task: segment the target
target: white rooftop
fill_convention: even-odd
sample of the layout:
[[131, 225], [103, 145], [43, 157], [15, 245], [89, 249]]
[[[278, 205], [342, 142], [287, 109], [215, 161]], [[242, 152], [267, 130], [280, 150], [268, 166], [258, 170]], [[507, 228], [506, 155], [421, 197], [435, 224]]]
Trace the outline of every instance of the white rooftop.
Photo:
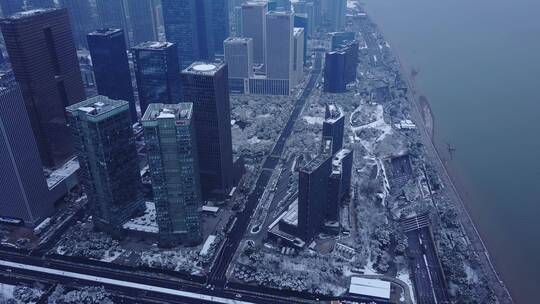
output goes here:
[[356, 277], [352, 277], [350, 286], [349, 293], [354, 294], [376, 297], [384, 299], [390, 299], [391, 288], [391, 284], [392, 283], [376, 279], [368, 279]]
[[192, 68], [196, 71], [202, 72], [206, 72], [211, 71], [217, 68], [217, 66], [212, 64], [201, 64], [197, 65], [194, 65]]
[[143, 232], [152, 233], [158, 233], [159, 229], [156, 220], [156, 216], [155, 203], [151, 202], [146, 202], [146, 209], [143, 215], [139, 217], [134, 218], [123, 224], [123, 228], [127, 230], [139, 231]]
[[79, 163], [76, 158], [72, 158], [72, 159], [68, 161], [61, 167], [52, 172], [47, 179], [47, 184], [49, 189], [53, 188], [62, 182], [66, 179], [72, 176], [80, 168]]
[[204, 244], [200, 252], [200, 255], [203, 256], [207, 255], [209, 250], [211, 246], [215, 241], [216, 240], [216, 236], [214, 235], [209, 235]]

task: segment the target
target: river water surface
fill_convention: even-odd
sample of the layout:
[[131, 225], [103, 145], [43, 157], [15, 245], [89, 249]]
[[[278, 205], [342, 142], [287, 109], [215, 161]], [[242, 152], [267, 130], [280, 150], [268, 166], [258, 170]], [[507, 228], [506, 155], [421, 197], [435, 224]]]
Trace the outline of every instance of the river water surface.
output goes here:
[[406, 65], [419, 71], [416, 80], [417, 89], [429, 99], [434, 114], [436, 135], [442, 148], [448, 143], [458, 148], [452, 160], [448, 159], [453, 172], [459, 176], [458, 183], [463, 185], [467, 205], [499, 271], [509, 288], [516, 303], [539, 303], [540, 283], [540, 0], [362, 0], [367, 10]]

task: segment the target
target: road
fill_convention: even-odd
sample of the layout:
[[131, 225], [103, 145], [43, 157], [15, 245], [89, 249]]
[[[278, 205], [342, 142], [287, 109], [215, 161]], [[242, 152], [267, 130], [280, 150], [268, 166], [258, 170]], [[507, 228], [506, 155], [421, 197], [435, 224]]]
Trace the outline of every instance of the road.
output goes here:
[[263, 164], [262, 170], [256, 182], [255, 187], [248, 197], [244, 210], [237, 216], [237, 220], [216, 259], [216, 262], [212, 268], [208, 278], [208, 283], [220, 288], [225, 287], [226, 281], [226, 273], [229, 266], [248, 226], [251, 218], [258, 202], [267, 187], [273, 172], [277, 166], [285, 148], [286, 142], [292, 133], [294, 125], [306, 103], [320, 75], [320, 71], [316, 70], [311, 73], [307, 84], [301, 95], [296, 102], [293, 110], [272, 151]]

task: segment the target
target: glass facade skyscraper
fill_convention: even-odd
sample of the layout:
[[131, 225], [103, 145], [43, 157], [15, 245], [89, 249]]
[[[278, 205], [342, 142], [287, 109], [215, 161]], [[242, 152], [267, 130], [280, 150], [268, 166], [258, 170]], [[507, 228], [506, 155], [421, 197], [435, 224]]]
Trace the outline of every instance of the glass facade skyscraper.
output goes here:
[[215, 54], [223, 54], [223, 42], [229, 35], [229, 17], [227, 0], [162, 0], [163, 20], [165, 28], [165, 32], [167, 40], [178, 45], [178, 55], [181, 66], [185, 68], [195, 61], [202, 60], [213, 60]]
[[190, 244], [199, 244], [202, 240], [202, 234], [200, 214], [201, 200], [196, 141], [193, 117], [193, 103], [180, 103], [178, 104], [150, 104], [142, 119], [144, 129], [147, 153], [156, 208], [156, 217], [159, 229], [159, 237], [160, 245], [170, 247], [182, 242]]
[[133, 122], [137, 122], [137, 115], [131, 75], [126, 49], [126, 43], [124, 37], [124, 31], [120, 29], [105, 28], [88, 34], [88, 42], [98, 94], [106, 96], [112, 99], [128, 101], [130, 109], [130, 114]]
[[23, 221], [26, 226], [34, 227], [54, 212], [53, 199], [49, 194], [49, 190], [44, 176], [37, 146], [19, 86], [15, 82], [7, 83], [1, 82], [0, 89], [0, 201], [0, 216]]
[[128, 101], [114, 100], [99, 95], [66, 108], [69, 125], [71, 129], [76, 151], [80, 165], [80, 177], [83, 188], [88, 197], [88, 200], [95, 224], [100, 229], [114, 233], [119, 233], [122, 225], [133, 216], [145, 210], [144, 203], [139, 195], [140, 177], [136, 147], [134, 142]]
[[154, 14], [153, 0], [131, 0], [127, 2], [127, 9], [129, 16], [129, 24], [132, 34], [131, 45], [137, 45], [144, 42], [151, 41], [157, 41], [158, 39], [156, 15], [155, 17]]
[[145, 42], [133, 48], [133, 57], [141, 114], [145, 113], [147, 108], [150, 103], [154, 103], [175, 104], [181, 102], [180, 68], [177, 55], [177, 45], [167, 42]]
[[90, 3], [88, 0], [59, 0], [60, 7], [67, 8], [70, 19], [73, 32], [73, 37], [75, 38], [75, 42], [78, 47], [87, 47], [87, 42], [86, 35], [96, 29], [96, 24]]
[[85, 99], [85, 93], [80, 69], [67, 11], [66, 9], [40, 9], [14, 15], [1, 21], [0, 25], [15, 77], [20, 86], [38, 146], [43, 164], [48, 167], [58, 167], [73, 155], [73, 147], [65, 119], [64, 108]]
[[193, 103], [197, 137], [201, 180], [202, 194], [204, 200], [216, 198], [221, 199], [228, 194], [233, 185], [233, 165], [232, 148], [231, 121], [227, 65], [222, 63], [214, 63], [196, 62], [182, 71], [183, 101]]

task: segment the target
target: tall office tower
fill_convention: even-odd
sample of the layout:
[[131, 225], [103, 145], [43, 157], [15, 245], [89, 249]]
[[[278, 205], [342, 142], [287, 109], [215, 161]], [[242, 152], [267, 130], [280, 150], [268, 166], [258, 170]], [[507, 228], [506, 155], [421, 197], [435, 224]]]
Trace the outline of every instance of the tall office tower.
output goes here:
[[240, 6], [238, 6], [233, 9], [234, 14], [234, 32], [233, 32], [235, 37], [243, 37], [242, 24], [242, 7]]
[[344, 76], [346, 84], [350, 83], [355, 82], [357, 78], [357, 72], [359, 52], [359, 43], [355, 41], [356, 42], [352, 42], [341, 49], [345, 54], [345, 72], [344, 70], [345, 76]]
[[232, 92], [239, 93], [247, 93], [249, 87], [248, 83], [249, 79], [253, 77], [253, 38], [246, 38], [230, 37], [224, 41], [225, 61], [228, 67], [229, 88]]
[[333, 51], [331, 52], [327, 52], [325, 56], [324, 75], [324, 91], [331, 93], [342, 93], [346, 91], [345, 70], [345, 53], [338, 51]]
[[333, 33], [329, 33], [331, 44], [331, 50], [334, 51], [338, 50], [346, 46], [351, 43], [356, 41], [356, 33], [354, 32], [331, 32]]
[[26, 0], [26, 4], [28, 9], [45, 8], [53, 8], [55, 7], [55, 3], [54, 0]]
[[344, 29], [346, 22], [346, 10], [347, 0], [322, 0], [322, 9], [324, 18], [328, 24], [332, 29], [336, 31]]
[[15, 76], [21, 88], [43, 164], [48, 167], [55, 167], [63, 164], [73, 153], [73, 146], [66, 123], [64, 108], [85, 98], [85, 93], [73, 38], [66, 9], [38, 9], [28, 12], [14, 15], [0, 21], [0, 25]]
[[2, 202], [0, 206], [0, 216], [23, 221], [26, 226], [34, 227], [54, 212], [54, 203], [49, 194], [43, 171], [42, 165], [39, 159], [39, 153], [20, 89], [14, 81], [9, 84], [2, 83], [0, 91], [0, 197]]
[[353, 150], [343, 149], [336, 153], [332, 161], [332, 171], [329, 178], [328, 191], [328, 204], [325, 209], [326, 213], [326, 220], [333, 222], [339, 222], [340, 216], [341, 203], [344, 198], [347, 197], [350, 192], [353, 160]]
[[122, 29], [125, 36], [125, 40], [129, 46], [129, 30], [127, 24], [126, 15], [126, 11], [124, 5], [124, 0], [95, 0], [98, 19], [98, 28], [115, 28]]
[[177, 55], [177, 48], [175, 44], [168, 42], [146, 42], [132, 48], [135, 71], [141, 115], [145, 113], [147, 108], [150, 103], [156, 103], [175, 104], [181, 101], [181, 95], [180, 68]]
[[277, 10], [286, 11], [291, 11], [291, 0], [276, 0], [277, 6]]
[[308, 0], [307, 6], [306, 8], [308, 11], [308, 16], [310, 13], [310, 9], [312, 12], [313, 28], [314, 30], [321, 26], [322, 22], [322, 5], [321, 0]]
[[332, 158], [330, 154], [322, 153], [305, 166], [299, 169], [298, 200], [298, 227], [299, 235], [304, 241], [308, 242], [313, 239], [320, 230], [324, 223], [325, 213], [325, 209], [327, 202], [329, 177], [332, 170]]
[[86, 35], [95, 29], [96, 23], [93, 17], [93, 12], [92, 7], [89, 2], [89, 0], [59, 0], [60, 7], [67, 8], [71, 22], [72, 29], [75, 40], [77, 47], [82, 48], [87, 48], [87, 42]]
[[297, 28], [302, 28], [303, 30], [303, 41], [304, 46], [303, 57], [303, 64], [305, 64], [307, 59], [308, 39], [308, 37], [310, 29], [309, 20], [307, 14], [295, 14], [294, 17], [294, 27]]
[[131, 217], [144, 210], [144, 203], [139, 194], [140, 176], [136, 149], [134, 141], [128, 102], [119, 100], [114, 100], [99, 95], [70, 106], [66, 110], [80, 166], [80, 177], [83, 188], [87, 195], [95, 225], [99, 228], [114, 233], [118, 233], [124, 223]]
[[267, 24], [266, 29], [266, 37], [267, 41], [266, 48], [266, 64], [267, 77], [270, 79], [288, 79], [292, 88], [292, 79], [294, 52], [293, 21], [292, 13], [288, 12], [281, 12], [271, 12], [267, 13], [266, 20]]
[[332, 138], [332, 154], [336, 154], [343, 146], [343, 142], [345, 121], [345, 117], [341, 109], [335, 104], [326, 104], [326, 114], [325, 119], [323, 123], [323, 137], [328, 137]]
[[249, 1], [242, 4], [242, 36], [248, 38], [253, 38], [254, 59], [254, 63], [259, 64], [265, 64], [266, 40], [266, 15], [268, 11], [268, 6], [267, 2], [261, 1], [260, 2], [254, 1]]
[[[268, 6], [268, 11], [276, 11], [278, 8], [278, 0], [267, 0]], [[257, 1], [259, 0], [254, 0]], [[263, 1], [265, 0], [260, 0]]]
[[0, 5], [4, 17], [8, 17], [24, 10], [24, 0], [0, 0]]
[[178, 45], [178, 56], [182, 69], [188, 66], [193, 62], [199, 60], [213, 60], [214, 56], [213, 35], [213, 11], [214, 5], [220, 0], [162, 0], [162, 5], [165, 33], [167, 40]]
[[193, 103], [179, 103], [174, 105], [168, 104], [150, 104], [142, 119], [145, 135], [146, 146], [156, 208], [156, 217], [159, 229], [160, 246], [172, 246], [181, 242], [186, 242], [190, 244], [199, 244], [202, 239], [202, 231], [199, 210], [201, 206], [200, 181], [199, 177], [196, 142], [193, 117]]
[[221, 199], [226, 196], [233, 185], [233, 167], [230, 104], [228, 82], [228, 70], [226, 64], [218, 63], [208, 63], [196, 62], [182, 71], [183, 101], [194, 103], [194, 114], [196, 127], [202, 195], [203, 199], [216, 198]]
[[210, 31], [212, 32], [207, 34], [211, 41], [208, 45], [211, 45], [210, 53], [216, 55], [224, 55], [224, 40], [230, 36], [229, 17], [228, 2], [233, 0], [207, 0], [209, 4], [209, 8], [206, 9], [207, 13], [207, 17], [210, 23]]
[[127, 2], [127, 10], [129, 14], [129, 26], [132, 33], [132, 37], [131, 42], [133, 46], [148, 41], [158, 41], [158, 32], [157, 34], [158, 27], [156, 18], [154, 15], [153, 0], [131, 0]]
[[295, 80], [295, 84], [301, 83], [304, 77], [304, 72], [303, 68], [304, 64], [304, 47], [305, 49], [304, 41], [305, 33], [303, 28], [294, 28], [294, 36], [293, 59], [293, 71]]
[[97, 89], [99, 95], [103, 95], [115, 100], [123, 100], [129, 103], [131, 117], [133, 122], [137, 122], [137, 115], [132, 81], [128, 59], [127, 55], [124, 31], [120, 29], [105, 28], [93, 32], [88, 35], [88, 44], [91, 56]]

